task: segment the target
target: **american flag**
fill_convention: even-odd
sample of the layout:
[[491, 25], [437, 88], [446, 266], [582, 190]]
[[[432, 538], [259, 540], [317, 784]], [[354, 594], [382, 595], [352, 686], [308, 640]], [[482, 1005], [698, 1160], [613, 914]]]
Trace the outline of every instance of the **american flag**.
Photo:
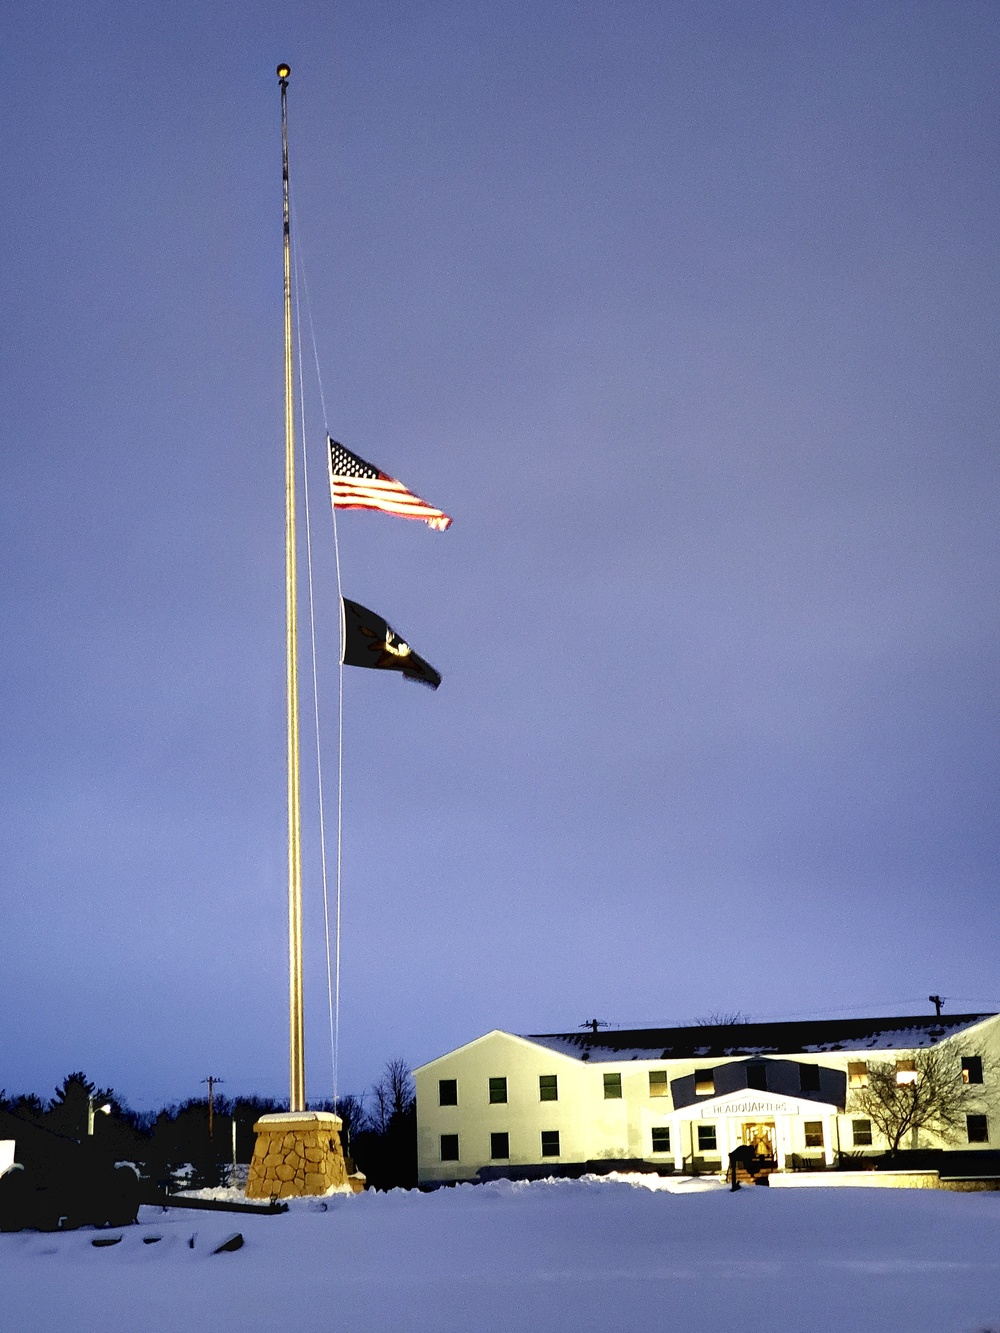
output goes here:
[[429, 505], [396, 480], [351, 452], [342, 445], [329, 438], [331, 491], [334, 508], [350, 508], [376, 510], [406, 518], [423, 520], [433, 529], [445, 531], [450, 525], [453, 519], [441, 511]]

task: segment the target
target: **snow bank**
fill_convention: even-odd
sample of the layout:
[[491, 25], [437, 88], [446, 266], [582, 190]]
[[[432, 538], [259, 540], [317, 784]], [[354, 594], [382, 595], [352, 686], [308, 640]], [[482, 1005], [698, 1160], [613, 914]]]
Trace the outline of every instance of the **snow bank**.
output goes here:
[[[960, 1194], [927, 1190], [727, 1190], [711, 1179], [686, 1183], [641, 1177], [594, 1177], [577, 1181], [500, 1182], [449, 1189], [293, 1201], [288, 1213], [271, 1217], [143, 1208], [139, 1225], [120, 1232], [0, 1235], [0, 1265], [5, 1291], [2, 1327], [14, 1333], [47, 1333], [69, 1326], [77, 1333], [188, 1333], [197, 1325], [221, 1333], [337, 1333], [341, 1330], [391, 1330], [403, 1333], [584, 1333], [656, 1328], [694, 1333], [832, 1333], [861, 1327], [884, 1333], [975, 1333], [1000, 1326], [1000, 1194]], [[212, 1250], [236, 1230], [246, 1238], [240, 1251], [215, 1255]], [[122, 1235], [118, 1245], [94, 1249], [96, 1236]]]

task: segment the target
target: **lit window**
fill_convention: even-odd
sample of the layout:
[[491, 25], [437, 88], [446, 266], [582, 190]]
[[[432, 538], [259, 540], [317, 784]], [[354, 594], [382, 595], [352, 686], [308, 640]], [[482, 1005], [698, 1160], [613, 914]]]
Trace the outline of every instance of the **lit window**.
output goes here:
[[823, 1125], [821, 1121], [804, 1122], [804, 1140], [806, 1148], [824, 1148], [824, 1140]]
[[848, 1079], [850, 1088], [862, 1088], [868, 1086], [868, 1072], [866, 1061], [848, 1062]]
[[490, 1134], [491, 1144], [490, 1159], [508, 1159], [510, 1155], [509, 1148], [509, 1134], [506, 1132], [495, 1132]]
[[765, 1062], [750, 1062], [746, 1067], [746, 1085], [748, 1089], [767, 1091], [767, 1068]]
[[457, 1080], [453, 1079], [443, 1079], [439, 1081], [439, 1105], [444, 1106], [453, 1106], [458, 1104], [457, 1091]]
[[695, 1073], [695, 1092], [696, 1096], [714, 1096], [715, 1090], [714, 1072], [711, 1068], [707, 1070], [697, 1070]]
[[560, 1136], [559, 1131], [541, 1131], [541, 1155], [544, 1157], [558, 1157], [560, 1154]]
[[667, 1097], [669, 1092], [668, 1081], [668, 1075], [666, 1070], [649, 1072], [649, 1097]]
[[986, 1115], [969, 1115], [967, 1117], [967, 1129], [968, 1143], [984, 1143], [989, 1142], [989, 1136], [988, 1121]]
[[982, 1056], [967, 1056], [962, 1058], [962, 1081], [967, 1084], [983, 1084]]
[[459, 1161], [459, 1136], [456, 1134], [441, 1135], [440, 1141], [441, 1159], [443, 1162], [448, 1161]]
[[558, 1100], [558, 1084], [556, 1075], [544, 1075], [539, 1077], [539, 1097], [540, 1101], [554, 1101]]
[[799, 1092], [820, 1092], [820, 1071], [818, 1066], [804, 1063], [799, 1063]]
[[716, 1127], [713, 1125], [698, 1125], [697, 1129], [698, 1147], [700, 1151], [716, 1151], [717, 1145]]
[[669, 1127], [653, 1127], [651, 1132], [652, 1136], [652, 1153], [668, 1153], [670, 1150], [670, 1131]]
[[896, 1062], [896, 1083], [899, 1085], [916, 1083], [918, 1078], [915, 1060], [911, 1058], [899, 1058]]
[[506, 1077], [489, 1077], [489, 1102], [492, 1104], [498, 1104], [507, 1103], [508, 1098], [507, 1093], [507, 1081]]
[[622, 1085], [620, 1073], [605, 1073], [603, 1076], [604, 1099], [622, 1099]]
[[852, 1131], [853, 1145], [856, 1147], [866, 1147], [872, 1145], [872, 1125], [870, 1119], [854, 1119], [852, 1122]]

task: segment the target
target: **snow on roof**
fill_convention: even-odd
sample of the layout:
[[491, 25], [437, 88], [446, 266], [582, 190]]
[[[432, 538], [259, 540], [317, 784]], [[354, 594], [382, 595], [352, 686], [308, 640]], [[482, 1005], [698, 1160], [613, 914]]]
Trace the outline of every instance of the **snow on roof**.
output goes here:
[[905, 1050], [929, 1047], [995, 1015], [991, 1014], [950, 1015], [711, 1025], [590, 1032], [580, 1032], [526, 1035], [525, 1039], [568, 1056], [599, 1062], [662, 1059], [705, 1059], [726, 1057], [878, 1050]]

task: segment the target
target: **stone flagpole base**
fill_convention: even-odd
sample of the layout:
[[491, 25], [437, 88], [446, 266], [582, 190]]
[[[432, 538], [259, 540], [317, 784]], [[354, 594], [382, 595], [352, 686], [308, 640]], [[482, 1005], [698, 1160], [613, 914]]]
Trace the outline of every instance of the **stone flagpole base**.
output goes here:
[[246, 1197], [263, 1199], [329, 1195], [336, 1193], [357, 1193], [364, 1189], [365, 1177], [345, 1158], [340, 1140], [341, 1118], [329, 1112], [287, 1112], [262, 1116], [253, 1126], [257, 1136], [246, 1189]]

